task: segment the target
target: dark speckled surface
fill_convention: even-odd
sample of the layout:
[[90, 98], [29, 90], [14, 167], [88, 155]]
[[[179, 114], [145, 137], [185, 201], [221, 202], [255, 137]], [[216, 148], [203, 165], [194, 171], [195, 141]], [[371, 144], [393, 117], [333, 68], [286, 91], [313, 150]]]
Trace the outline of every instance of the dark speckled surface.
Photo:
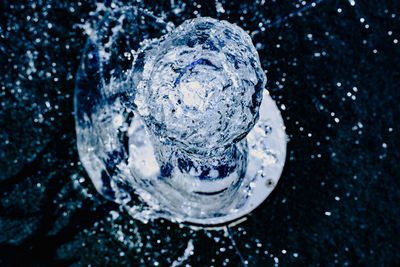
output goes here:
[[[393, 266], [400, 265], [400, 194], [399, 155], [400, 37], [400, 5], [399, 1], [324, 0], [313, 6], [311, 1], [215, 1], [205, 2], [159, 1], [143, 1], [128, 3], [147, 8], [177, 24], [199, 15], [225, 19], [249, 31], [268, 76], [267, 88], [281, 109], [289, 137], [287, 162], [279, 184], [269, 198], [242, 223], [225, 231], [193, 230], [161, 220], [144, 224], [132, 219], [114, 203], [104, 200], [94, 189], [77, 156], [72, 99], [76, 72], [86, 38], [77, 24], [84, 22], [97, 5], [92, 1], [21, 1], [0, 2], [0, 241], [0, 266], [58, 266], [62, 265], [85, 266], [169, 266], [175, 264], [195, 266], [272, 266]], [[295, 11], [310, 6], [300, 14]]]

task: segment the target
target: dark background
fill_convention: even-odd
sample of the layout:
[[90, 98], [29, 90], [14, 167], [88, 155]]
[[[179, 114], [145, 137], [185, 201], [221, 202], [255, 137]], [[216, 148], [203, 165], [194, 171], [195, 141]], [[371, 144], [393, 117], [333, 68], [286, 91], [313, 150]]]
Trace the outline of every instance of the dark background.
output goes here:
[[[227, 20], [249, 31], [268, 77], [267, 88], [280, 107], [290, 139], [286, 164], [280, 182], [270, 197], [241, 224], [231, 229], [236, 245], [223, 231], [191, 230], [161, 219], [147, 224], [133, 220], [117, 205], [102, 198], [94, 189], [77, 155], [73, 109], [73, 97], [75, 77], [86, 38], [77, 24], [84, 22], [97, 7], [94, 1], [6, 1], [0, 4], [0, 265], [5, 266], [117, 265], [167, 266], [182, 257], [190, 239], [194, 246], [193, 254], [182, 264], [194, 266], [243, 266], [237, 249], [249, 266], [268, 266], [276, 264], [283, 266], [400, 266], [400, 211], [399, 162], [400, 30], [400, 2], [367, 0], [343, 1], [325, 0], [312, 7], [310, 1], [221, 1], [221, 6], [213, 1], [141, 1], [121, 2], [146, 8], [178, 25], [186, 19], [201, 15]], [[301, 13], [295, 11], [304, 7], [308, 9]]]

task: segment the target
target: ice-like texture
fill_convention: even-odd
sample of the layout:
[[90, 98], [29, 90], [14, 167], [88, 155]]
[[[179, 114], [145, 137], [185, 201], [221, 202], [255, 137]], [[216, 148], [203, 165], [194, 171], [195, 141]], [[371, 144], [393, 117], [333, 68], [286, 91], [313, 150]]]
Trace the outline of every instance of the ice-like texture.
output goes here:
[[143, 67], [143, 77], [138, 87], [135, 102], [141, 115], [153, 133], [157, 136], [172, 141], [174, 145], [191, 153], [211, 154], [216, 149], [229, 147], [234, 143], [242, 139], [252, 128], [258, 116], [258, 110], [262, 97], [262, 93], [266, 80], [265, 75], [261, 68], [257, 53], [251, 42], [250, 37], [240, 28], [225, 21], [219, 21], [209, 18], [198, 18], [185, 22], [168, 35], [144, 49], [145, 55], [139, 69]]
[[78, 148], [82, 162], [98, 191], [106, 197], [125, 206], [134, 217], [145, 221], [152, 218], [164, 217], [171, 220], [203, 224], [219, 224], [239, 218], [252, 210], [264, 200], [272, 190], [279, 179], [285, 159], [286, 145], [283, 122], [278, 109], [264, 88], [266, 78], [250, 38], [242, 29], [227, 22], [208, 18], [199, 18], [187, 21], [177, 28], [144, 11], [134, 8], [126, 8], [107, 13], [94, 27], [87, 23], [84, 28], [90, 36], [78, 75], [75, 95]]

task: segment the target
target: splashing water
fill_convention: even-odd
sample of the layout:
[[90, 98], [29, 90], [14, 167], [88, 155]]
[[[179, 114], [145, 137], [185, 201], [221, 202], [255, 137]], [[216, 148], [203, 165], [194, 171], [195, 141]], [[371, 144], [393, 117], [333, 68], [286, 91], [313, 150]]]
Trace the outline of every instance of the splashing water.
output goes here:
[[77, 139], [80, 158], [96, 188], [103, 196], [124, 206], [133, 217], [144, 221], [161, 217], [177, 222], [211, 225], [225, 223], [242, 217], [258, 206], [271, 193], [279, 178], [284, 164], [286, 151], [286, 137], [280, 112], [264, 87], [266, 79], [250, 37], [240, 28], [227, 22], [208, 18], [199, 18], [186, 21], [177, 28], [145, 11], [132, 7], [108, 10], [97, 23], [95, 19], [84, 26], [89, 38], [77, 77], [75, 101]]

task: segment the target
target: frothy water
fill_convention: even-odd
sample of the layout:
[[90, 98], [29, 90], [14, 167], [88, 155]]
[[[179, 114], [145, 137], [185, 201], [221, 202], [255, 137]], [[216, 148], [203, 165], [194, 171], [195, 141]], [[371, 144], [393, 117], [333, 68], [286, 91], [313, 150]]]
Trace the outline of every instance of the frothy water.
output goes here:
[[76, 126], [79, 156], [98, 192], [107, 198], [123, 205], [134, 218], [144, 221], [162, 217], [172, 221], [209, 225], [222, 224], [239, 218], [247, 214], [263, 202], [273, 189], [278, 181], [284, 164], [286, 152], [286, 137], [280, 112], [264, 87], [266, 80], [256, 51], [248, 34], [240, 28], [227, 22], [208, 18], [199, 18], [186, 21], [177, 28], [145, 11], [132, 7], [98, 12], [91, 21], [83, 26], [89, 37], [77, 78], [75, 100]]

